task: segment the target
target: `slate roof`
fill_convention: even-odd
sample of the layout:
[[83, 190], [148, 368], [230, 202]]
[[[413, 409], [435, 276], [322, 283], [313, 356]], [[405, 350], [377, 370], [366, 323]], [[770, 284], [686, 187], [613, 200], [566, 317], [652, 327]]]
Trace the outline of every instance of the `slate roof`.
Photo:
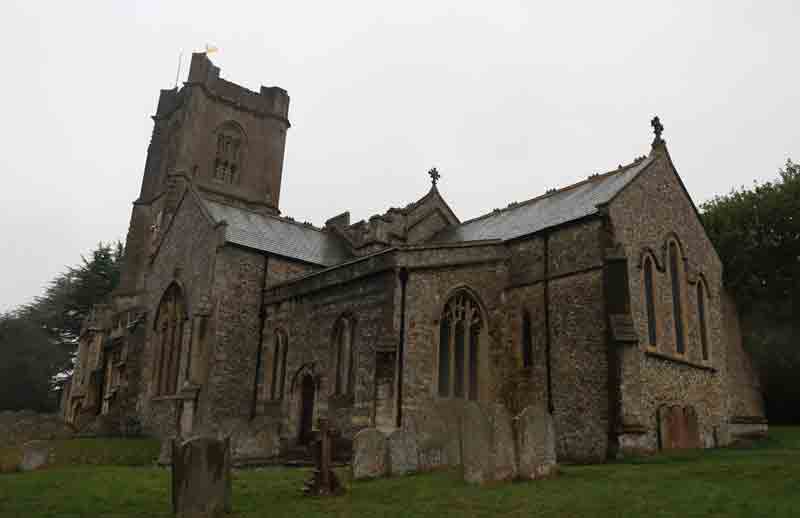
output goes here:
[[625, 186], [652, 163], [653, 157], [647, 157], [615, 171], [591, 177], [586, 180], [545, 195], [496, 211], [445, 229], [430, 240], [431, 243], [453, 243], [480, 240], [509, 240], [582, 218], [598, 212], [598, 206], [608, 202]]
[[225, 238], [227, 242], [323, 266], [331, 266], [354, 258], [345, 241], [333, 233], [323, 231], [312, 226], [277, 217], [260, 214], [208, 200], [203, 200], [214, 220], [228, 222]]

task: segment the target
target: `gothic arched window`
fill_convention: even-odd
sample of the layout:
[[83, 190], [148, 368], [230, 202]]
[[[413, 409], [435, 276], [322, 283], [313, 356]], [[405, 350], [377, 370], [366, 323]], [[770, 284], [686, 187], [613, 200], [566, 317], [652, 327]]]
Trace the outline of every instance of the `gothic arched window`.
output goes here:
[[238, 184], [241, 170], [241, 165], [244, 148], [244, 140], [242, 132], [236, 125], [230, 123], [225, 125], [216, 132], [216, 151], [213, 166], [212, 176], [215, 181], [228, 184]]
[[438, 394], [442, 397], [468, 398], [474, 400], [478, 399], [478, 385], [480, 350], [480, 339], [483, 328], [483, 321], [478, 303], [467, 292], [460, 292], [450, 298], [445, 307], [440, 322], [440, 332], [438, 376]]
[[351, 392], [353, 387], [353, 369], [354, 357], [355, 325], [354, 318], [343, 316], [338, 319], [334, 326], [333, 339], [335, 358], [335, 386], [334, 384], [335, 394], [347, 394]]
[[705, 291], [702, 279], [697, 282], [697, 305], [700, 339], [702, 350], [702, 359], [705, 361], [709, 359], [707, 328], [705, 306]]
[[186, 317], [182, 293], [178, 285], [173, 283], [165, 292], [159, 305], [156, 316], [155, 328], [158, 346], [157, 357], [158, 361], [154, 373], [154, 379], [157, 395], [168, 395], [175, 394], [177, 390], [184, 324]]
[[654, 280], [653, 277], [653, 263], [650, 257], [646, 257], [644, 264], [644, 292], [648, 331], [648, 346], [654, 349], [657, 345], [657, 333], [655, 307]]
[[274, 400], [282, 399], [284, 393], [285, 385], [288, 350], [288, 338], [285, 332], [278, 329], [275, 333], [273, 350], [272, 355], [272, 370], [270, 394], [270, 398]]
[[684, 355], [686, 351], [685, 344], [684, 327], [683, 300], [681, 274], [682, 269], [680, 264], [681, 258], [679, 248], [675, 241], [670, 241], [668, 247], [669, 264], [671, 283], [671, 293], [673, 309], [673, 317], [675, 337], [676, 352], [680, 355]]
[[521, 335], [522, 333], [522, 353], [523, 367], [528, 368], [532, 366], [533, 360], [533, 345], [532, 340], [531, 319], [529, 311], [523, 310]]

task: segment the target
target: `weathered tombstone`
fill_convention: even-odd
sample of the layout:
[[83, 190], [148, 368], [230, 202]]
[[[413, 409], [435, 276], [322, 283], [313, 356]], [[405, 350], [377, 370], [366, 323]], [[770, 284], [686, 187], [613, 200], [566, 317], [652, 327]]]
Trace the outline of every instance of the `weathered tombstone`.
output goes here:
[[518, 473], [520, 478], [527, 479], [535, 479], [545, 477], [555, 473], [557, 468], [556, 459], [555, 433], [552, 415], [547, 410], [544, 405], [526, 407], [516, 419], [517, 423], [517, 429], [519, 464]]
[[38, 469], [46, 465], [48, 461], [51, 451], [50, 445], [47, 441], [35, 440], [24, 443], [22, 450], [22, 460], [19, 466], [21, 471], [30, 471]]
[[391, 475], [402, 475], [418, 471], [419, 467], [419, 455], [416, 440], [413, 434], [405, 430], [396, 430], [389, 435], [388, 440], [389, 464], [389, 471]]
[[462, 457], [464, 480], [471, 483], [481, 484], [492, 480], [491, 460], [492, 454], [492, 427], [484, 412], [477, 403], [470, 401], [465, 406], [461, 425]]
[[367, 428], [358, 432], [354, 437], [352, 470], [354, 479], [374, 478], [385, 476], [387, 472], [387, 443], [385, 435], [380, 431], [374, 428]]
[[172, 492], [173, 512], [180, 518], [216, 518], [231, 510], [231, 462], [230, 439], [219, 440], [211, 437], [200, 437], [181, 442], [173, 441], [172, 464]]
[[494, 404], [490, 411], [492, 431], [492, 468], [491, 479], [496, 481], [511, 480], [517, 477], [517, 468], [515, 454], [516, 447], [512, 425], [512, 417], [506, 408], [502, 405], [498, 404]]
[[407, 428], [416, 438], [420, 471], [427, 471], [447, 466], [456, 466], [461, 464], [461, 445], [460, 441], [461, 427], [461, 415], [463, 411], [463, 401], [456, 400], [438, 401], [431, 407], [419, 410], [411, 424]]
[[335, 495], [343, 493], [344, 489], [332, 468], [333, 450], [338, 433], [335, 429], [331, 428], [327, 418], [320, 418], [318, 426], [319, 431], [312, 446], [315, 468], [310, 479], [304, 483], [303, 493], [308, 496], [320, 496]]

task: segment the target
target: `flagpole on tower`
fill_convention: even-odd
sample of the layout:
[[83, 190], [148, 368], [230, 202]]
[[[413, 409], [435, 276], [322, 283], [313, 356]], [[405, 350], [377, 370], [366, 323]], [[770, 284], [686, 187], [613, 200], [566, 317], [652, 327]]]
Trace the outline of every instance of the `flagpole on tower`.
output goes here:
[[181, 69], [183, 52], [181, 51], [179, 55], [178, 65], [177, 68], [175, 82], [175, 88], [179, 87], [178, 86], [179, 78]]

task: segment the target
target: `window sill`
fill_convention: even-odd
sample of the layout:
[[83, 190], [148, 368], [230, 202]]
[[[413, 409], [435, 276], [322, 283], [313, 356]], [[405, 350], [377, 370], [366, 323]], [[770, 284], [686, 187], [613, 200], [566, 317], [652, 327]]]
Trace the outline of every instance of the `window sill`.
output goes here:
[[150, 400], [154, 402], [163, 401], [168, 401], [183, 400], [187, 398], [177, 394], [172, 394], [174, 395], [163, 395], [155, 396]]
[[688, 360], [683, 357], [669, 355], [651, 350], [647, 350], [645, 354], [650, 357], [658, 358], [659, 359], [688, 366], [707, 371], [716, 373], [717, 369], [709, 365], [698, 363]]

